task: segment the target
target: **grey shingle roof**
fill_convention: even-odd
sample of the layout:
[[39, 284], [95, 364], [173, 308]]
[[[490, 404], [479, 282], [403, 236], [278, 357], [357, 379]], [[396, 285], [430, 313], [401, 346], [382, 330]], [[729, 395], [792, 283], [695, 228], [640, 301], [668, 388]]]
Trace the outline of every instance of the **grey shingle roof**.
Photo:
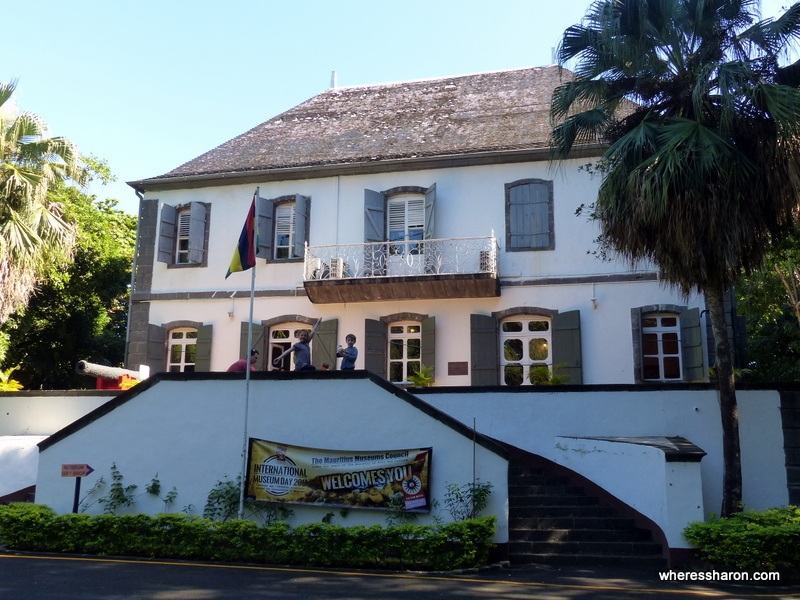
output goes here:
[[165, 179], [330, 165], [343, 165], [383, 160], [466, 155], [474, 153], [547, 148], [550, 130], [549, 113], [552, 90], [560, 83], [562, 74], [557, 65], [409, 82], [329, 89], [161, 176], [147, 179], [143, 183]]

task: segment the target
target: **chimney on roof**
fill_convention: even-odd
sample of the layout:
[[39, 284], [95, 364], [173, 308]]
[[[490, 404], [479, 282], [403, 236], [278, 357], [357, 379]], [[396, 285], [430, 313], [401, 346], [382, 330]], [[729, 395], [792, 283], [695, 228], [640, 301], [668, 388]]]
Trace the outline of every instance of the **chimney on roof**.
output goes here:
[[337, 86], [337, 79], [336, 72], [335, 70], [331, 72], [331, 76], [330, 87], [331, 89], [335, 89]]

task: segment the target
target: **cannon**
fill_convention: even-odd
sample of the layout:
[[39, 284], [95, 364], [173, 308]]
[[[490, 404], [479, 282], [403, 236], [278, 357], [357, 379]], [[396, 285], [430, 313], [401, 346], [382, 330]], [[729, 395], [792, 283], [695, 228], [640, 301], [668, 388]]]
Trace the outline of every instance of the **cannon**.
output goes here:
[[125, 379], [133, 379], [137, 380], [144, 379], [150, 374], [144, 372], [147, 368], [136, 371], [92, 363], [85, 360], [80, 360], [76, 366], [76, 373], [96, 378], [97, 382], [96, 389], [121, 389], [119, 385], [120, 380]]

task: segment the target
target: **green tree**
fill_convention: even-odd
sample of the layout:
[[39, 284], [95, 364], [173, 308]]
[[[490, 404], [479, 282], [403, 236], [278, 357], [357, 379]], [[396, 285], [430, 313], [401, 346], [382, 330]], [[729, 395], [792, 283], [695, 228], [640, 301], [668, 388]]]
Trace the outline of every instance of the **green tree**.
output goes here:
[[61, 184], [51, 189], [51, 197], [63, 207], [64, 218], [74, 225], [77, 244], [73, 262], [66, 268], [55, 268], [49, 273], [45, 283], [32, 295], [27, 306], [13, 314], [0, 329], [9, 342], [3, 365], [21, 365], [15, 377], [28, 389], [69, 389], [93, 387], [93, 379], [75, 373], [75, 364], [82, 359], [106, 365], [121, 366], [123, 362], [129, 288], [137, 218], [118, 210], [116, 199], [97, 200], [74, 187]]
[[601, 226], [600, 244], [633, 261], [648, 260], [658, 265], [663, 279], [687, 294], [696, 289], [705, 294], [714, 339], [722, 421], [724, 466], [722, 514], [727, 516], [741, 509], [742, 491], [737, 404], [730, 347], [723, 312], [723, 295], [741, 273], [759, 268], [771, 239], [780, 237], [789, 226], [798, 207], [797, 187], [800, 178], [800, 95], [793, 82], [796, 68], [780, 68], [778, 59], [800, 32], [800, 4], [795, 4], [776, 20], [758, 21], [759, 0], [596, 0], [581, 23], [566, 29], [557, 53], [561, 66], [574, 61], [574, 71], [554, 93], [550, 110], [554, 121], [553, 144], [557, 158], [566, 158], [576, 144], [599, 143], [607, 145], [598, 166], [604, 176], [593, 211]]
[[86, 174], [79, 164], [76, 149], [68, 139], [48, 136], [47, 124], [39, 117], [31, 113], [18, 113], [11, 100], [17, 83], [13, 81], [9, 83], [0, 83], [0, 325], [20, 306], [24, 306], [35, 287], [52, 264], [69, 260], [74, 246], [74, 231], [64, 219], [59, 205], [48, 198], [47, 191], [53, 184], [67, 180], [82, 183], [86, 180]]
[[748, 379], [760, 381], [800, 381], [800, 235], [794, 233], [774, 246], [767, 255], [762, 269], [742, 278], [736, 286], [738, 312], [746, 317], [748, 337]]

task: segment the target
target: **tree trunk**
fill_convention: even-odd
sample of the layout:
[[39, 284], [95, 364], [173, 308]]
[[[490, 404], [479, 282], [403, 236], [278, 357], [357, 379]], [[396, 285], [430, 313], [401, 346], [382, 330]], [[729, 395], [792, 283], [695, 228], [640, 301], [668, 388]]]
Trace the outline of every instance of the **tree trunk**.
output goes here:
[[706, 288], [706, 298], [715, 345], [715, 367], [718, 385], [723, 441], [723, 458], [724, 466], [722, 504], [720, 515], [726, 517], [742, 510], [742, 480], [739, 429], [739, 415], [735, 389], [731, 350], [725, 318], [723, 300], [723, 288]]

